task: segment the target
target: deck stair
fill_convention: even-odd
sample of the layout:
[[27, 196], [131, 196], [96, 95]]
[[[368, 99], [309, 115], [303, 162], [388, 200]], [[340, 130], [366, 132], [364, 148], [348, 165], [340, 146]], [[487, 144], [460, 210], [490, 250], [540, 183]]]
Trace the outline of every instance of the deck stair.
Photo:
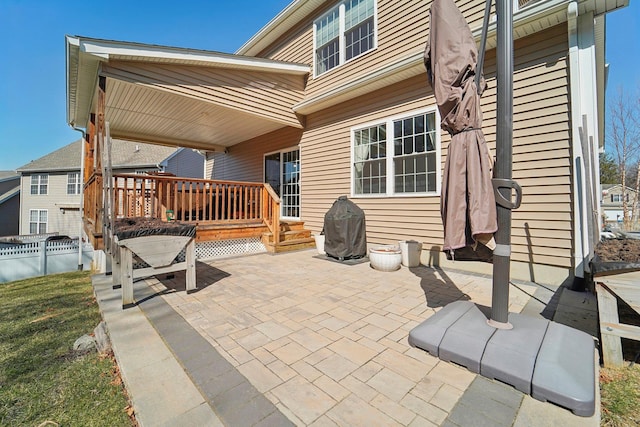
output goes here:
[[315, 247], [315, 240], [311, 235], [311, 231], [304, 228], [304, 222], [292, 220], [283, 220], [280, 224], [280, 237], [279, 242], [274, 242], [274, 235], [269, 231], [268, 227], [258, 220], [253, 221], [244, 221], [225, 224], [201, 222], [197, 225], [196, 242], [203, 242], [217, 240], [228, 240], [242, 238], [259, 237], [269, 253], [276, 253], [311, 248]]
[[315, 247], [315, 240], [311, 235], [311, 231], [304, 228], [304, 222], [292, 220], [282, 220], [280, 226], [280, 237], [279, 242], [274, 242], [274, 238], [273, 233], [267, 231], [262, 234], [262, 242], [270, 253], [277, 253], [311, 248]]

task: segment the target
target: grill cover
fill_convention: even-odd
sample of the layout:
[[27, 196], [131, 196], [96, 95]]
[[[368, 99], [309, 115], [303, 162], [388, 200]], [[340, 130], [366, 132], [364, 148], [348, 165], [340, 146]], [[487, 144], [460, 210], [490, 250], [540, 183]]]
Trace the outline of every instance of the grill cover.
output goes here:
[[324, 219], [324, 226], [325, 242], [324, 249], [327, 255], [340, 260], [361, 258], [367, 256], [366, 229], [365, 216], [363, 210], [344, 196], [340, 196], [326, 213]]

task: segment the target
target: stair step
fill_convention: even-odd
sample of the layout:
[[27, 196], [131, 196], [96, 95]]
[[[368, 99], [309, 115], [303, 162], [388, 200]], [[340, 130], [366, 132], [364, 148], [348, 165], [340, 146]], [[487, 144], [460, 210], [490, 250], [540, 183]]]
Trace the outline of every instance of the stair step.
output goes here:
[[302, 221], [284, 220], [286, 221], [281, 221], [280, 226], [281, 224], [281, 230], [285, 231], [304, 230], [304, 222]]
[[[280, 234], [280, 243], [283, 243], [287, 241], [301, 239], [307, 239], [311, 237], [311, 232], [308, 230], [292, 230], [290, 231], [282, 231]], [[263, 236], [263, 241], [270, 243], [273, 243], [273, 233], [269, 232], [265, 232], [262, 236]]]
[[277, 244], [269, 243], [265, 243], [265, 247], [267, 248], [268, 252], [276, 253], [299, 250], [313, 248], [315, 247], [315, 240], [312, 236], [307, 238], [302, 238], [283, 241]]

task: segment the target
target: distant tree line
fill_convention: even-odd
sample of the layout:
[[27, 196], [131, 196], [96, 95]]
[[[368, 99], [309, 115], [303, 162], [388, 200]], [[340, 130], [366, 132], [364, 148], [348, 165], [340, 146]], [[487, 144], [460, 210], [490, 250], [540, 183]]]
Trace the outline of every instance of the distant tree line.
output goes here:
[[[640, 94], [626, 92], [619, 87], [616, 96], [608, 107], [606, 118], [607, 122], [605, 140], [606, 151], [600, 155], [600, 183], [605, 184], [621, 184], [621, 195], [623, 215], [623, 223], [627, 225], [637, 222], [638, 198], [640, 191]], [[628, 187], [636, 191], [632, 195], [627, 202]]]

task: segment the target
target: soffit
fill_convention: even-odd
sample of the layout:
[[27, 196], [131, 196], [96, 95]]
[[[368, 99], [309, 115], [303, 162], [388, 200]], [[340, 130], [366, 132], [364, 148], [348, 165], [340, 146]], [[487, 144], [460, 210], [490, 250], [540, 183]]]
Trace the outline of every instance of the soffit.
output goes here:
[[[305, 65], [221, 53], [74, 37], [67, 36], [67, 122], [74, 127], [86, 127], [91, 113], [95, 111], [98, 76], [102, 74], [107, 77], [106, 119], [109, 123], [111, 136], [124, 139], [144, 141], [206, 149], [225, 147], [286, 126], [302, 127], [290, 107], [301, 98], [305, 78], [309, 72], [309, 67]], [[154, 74], [149, 72], [149, 66], [158, 64], [202, 70], [206, 73], [216, 70], [221, 73], [241, 74], [247, 87], [254, 91], [258, 88], [264, 88], [262, 96], [270, 90], [264, 85], [264, 76], [271, 76], [275, 82], [294, 82], [293, 86], [300, 87], [299, 94], [291, 89], [275, 102], [285, 111], [282, 115], [264, 114], [248, 109], [248, 113], [239, 106], [232, 108], [216, 103], [215, 97], [204, 98], [169, 89], [170, 84], [153, 84]], [[109, 65], [119, 63], [134, 64], [147, 64], [147, 72], [140, 65], [139, 70], [124, 76], [115, 74]], [[254, 81], [247, 80], [247, 75], [259, 75], [263, 77]], [[288, 115], [282, 105], [287, 102], [289, 106]], [[192, 87], [197, 90], [198, 81]]]
[[105, 118], [109, 123], [111, 136], [116, 138], [211, 150], [218, 150], [269, 132], [284, 127], [282, 123], [184, 96], [112, 78], [107, 78]]

